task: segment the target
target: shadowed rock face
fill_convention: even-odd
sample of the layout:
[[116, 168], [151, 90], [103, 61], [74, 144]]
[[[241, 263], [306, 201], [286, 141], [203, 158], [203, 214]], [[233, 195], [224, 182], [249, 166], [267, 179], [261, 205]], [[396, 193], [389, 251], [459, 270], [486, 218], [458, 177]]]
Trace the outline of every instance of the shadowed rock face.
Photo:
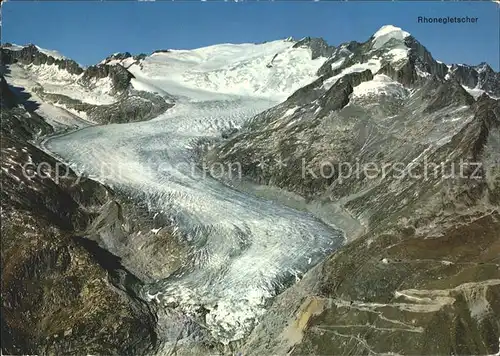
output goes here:
[[440, 78], [444, 78], [448, 71], [448, 67], [443, 63], [439, 63], [434, 59], [429, 51], [412, 36], [410, 36], [405, 39], [405, 44], [409, 49], [409, 62], [421, 71], [429, 73]]
[[479, 87], [484, 90], [488, 92], [494, 93], [495, 96], [500, 96], [500, 73], [494, 72], [492, 68], [486, 63], [482, 63], [475, 68], [478, 73], [478, 77]]
[[400, 68], [395, 69], [392, 65], [388, 63], [381, 68], [378, 73], [386, 75], [396, 81], [406, 86], [411, 87], [419, 79], [415, 70], [415, 67], [409, 62], [408, 62]]
[[24, 64], [30, 64], [39, 65], [43, 64], [52, 65], [56, 65], [59, 69], [68, 71], [71, 74], [80, 75], [84, 70], [75, 61], [67, 59], [60, 59], [49, 56], [44, 53], [40, 52], [36, 46], [31, 44], [19, 50], [10, 50], [8, 46], [3, 46], [1, 50], [2, 62], [7, 65], [18, 62]]
[[317, 99], [326, 92], [321, 88], [325, 78], [320, 76], [318, 79], [307, 85], [299, 89], [290, 96], [287, 100], [288, 103], [293, 104], [300, 106], [305, 105]]
[[[461, 105], [469, 106], [473, 104], [474, 100], [458, 82], [454, 81], [445, 81], [441, 80], [436, 77], [432, 77], [426, 84], [427, 91], [432, 97], [424, 112], [430, 113], [452, 105], [460, 106]], [[437, 89], [432, 89], [437, 87]]]
[[0, 127], [0, 131], [4, 137], [10, 137], [20, 141], [29, 141], [36, 137], [51, 134], [53, 131], [52, 127], [46, 123], [44, 119], [34, 112], [27, 112], [26, 108], [23, 103], [10, 88], [4, 77], [0, 75], [0, 91], [1, 95], [0, 99], [2, 124]]
[[449, 71], [450, 77], [454, 78], [461, 84], [473, 88], [481, 89], [492, 94], [498, 98], [500, 95], [500, 88], [499, 84], [500, 80], [500, 73], [494, 72], [492, 68], [486, 63], [482, 63], [479, 65], [474, 67], [461, 64], [456, 64], [452, 65]]
[[307, 47], [311, 49], [312, 57], [313, 60], [320, 57], [330, 57], [335, 49], [333, 46], [329, 46], [327, 42], [322, 38], [316, 38], [306, 37], [296, 43], [293, 47], [294, 48]]
[[166, 102], [165, 99], [153, 93], [133, 90], [129, 90], [121, 96], [119, 100], [114, 103], [105, 105], [94, 105], [82, 102], [60, 94], [46, 93], [41, 88], [35, 92], [42, 98], [52, 103], [61, 104], [70, 109], [85, 113], [90, 120], [97, 123], [103, 124], [132, 122], [149, 120], [163, 113], [174, 105]]
[[[2, 244], [1, 260], [2, 282], [2, 352], [10, 354], [58, 354], [79, 355], [83, 353], [98, 354], [135, 355], [153, 351], [157, 344], [155, 312], [135, 294], [142, 283], [126, 270], [115, 256], [79, 236], [100, 212], [100, 207], [111, 200], [111, 192], [99, 184], [88, 180], [81, 180], [68, 168], [29, 143], [38, 134], [51, 128], [37, 115], [13, 104], [20, 103], [3, 100], [9, 97], [8, 86], [2, 86], [2, 136], [1, 140], [2, 190], [1, 198], [2, 218], [1, 234]], [[42, 171], [30, 170], [22, 167], [34, 167], [43, 162], [46, 167]]]
[[369, 45], [368, 43], [363, 44], [355, 41], [350, 41], [352, 42], [345, 43], [336, 48], [333, 52], [330, 58], [322, 65], [318, 71], [319, 76], [329, 77], [334, 75], [338, 73], [332, 72], [332, 64], [342, 59], [349, 60], [352, 56], [361, 51]]
[[353, 91], [353, 87], [359, 85], [363, 82], [373, 79], [372, 71], [366, 70], [362, 72], [348, 74], [342, 78], [337, 82], [320, 98], [317, 100], [321, 108], [318, 114], [318, 117], [323, 117], [334, 111], [344, 108], [349, 102], [349, 97]]
[[478, 83], [478, 79], [479, 75], [475, 69], [471, 67], [454, 64], [452, 65], [450, 70], [452, 74], [461, 84], [474, 88]]
[[128, 58], [133, 57], [129, 52], [125, 52], [123, 53], [116, 53], [112, 55], [107, 57], [106, 60], [116, 59], [117, 60], [122, 60]]
[[112, 60], [123, 60], [128, 58], [132, 58], [136, 60], [135, 64], [140, 62], [139, 61], [147, 57], [147, 54], [143, 53], [137, 55], [133, 55], [128, 52], [124, 52], [126, 53], [116, 53], [112, 55], [107, 57], [104, 61], [104, 63], [107, 63]]
[[129, 72], [121, 65], [114, 65], [112, 66], [104, 64], [105, 65], [101, 65], [91, 66], [86, 69], [81, 79], [82, 83], [89, 83], [91, 79], [99, 79], [108, 77], [112, 80], [114, 92], [118, 93], [122, 92], [128, 88], [130, 84], [130, 80], [135, 77]]

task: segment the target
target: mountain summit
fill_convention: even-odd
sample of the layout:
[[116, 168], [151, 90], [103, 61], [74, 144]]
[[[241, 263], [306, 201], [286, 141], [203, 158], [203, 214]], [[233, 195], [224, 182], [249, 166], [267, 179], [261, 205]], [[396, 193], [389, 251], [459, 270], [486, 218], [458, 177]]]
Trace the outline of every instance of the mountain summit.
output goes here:
[[390, 41], [399, 41], [403, 42], [406, 37], [410, 36], [410, 34], [398, 27], [390, 25], [385, 25], [380, 28], [372, 37], [372, 45], [374, 49], [378, 49]]

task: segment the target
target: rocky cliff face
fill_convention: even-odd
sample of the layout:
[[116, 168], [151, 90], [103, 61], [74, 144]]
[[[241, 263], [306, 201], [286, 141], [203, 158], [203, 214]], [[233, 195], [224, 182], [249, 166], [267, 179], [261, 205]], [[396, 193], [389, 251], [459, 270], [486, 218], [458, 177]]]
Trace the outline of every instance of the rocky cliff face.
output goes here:
[[149, 120], [163, 113], [174, 105], [156, 94], [140, 91], [130, 90], [117, 101], [111, 104], [95, 105], [76, 100], [66, 95], [45, 92], [43, 88], [37, 88], [34, 92], [46, 101], [83, 114], [92, 122], [101, 124], [122, 123]]
[[2, 151], [1, 166], [2, 248], [1, 259], [2, 281], [2, 349], [5, 354], [67, 354], [78, 355], [82, 353], [99, 354], [140, 354], [153, 351], [157, 343], [155, 311], [136, 295], [141, 282], [125, 269], [118, 258], [82, 236], [90, 223], [100, 214], [100, 207], [113, 200], [111, 191], [95, 182], [79, 177], [66, 166], [46, 154], [31, 143], [38, 135], [50, 133], [51, 128], [40, 116], [27, 110], [5, 83], [2, 76]]
[[77, 75], [82, 74], [84, 70], [79, 64], [72, 60], [68, 59], [55, 58], [42, 52], [34, 45], [30, 44], [21, 48], [15, 48], [15, 50], [11, 44], [4, 44], [1, 51], [2, 61], [5, 65], [10, 65], [14, 63], [21, 63], [25, 65], [33, 64], [38, 65], [46, 64], [47, 65], [54, 65], [59, 69], [67, 71], [68, 73]]
[[482, 89], [487, 92], [492, 94], [497, 97], [500, 96], [500, 89], [498, 85], [500, 78], [500, 73], [494, 72], [492, 68], [486, 63], [482, 63], [479, 65], [473, 67], [461, 64], [457, 65], [452, 65], [449, 71], [450, 77], [454, 78], [462, 84], [472, 88]]
[[336, 47], [331, 46], [322, 38], [315, 38], [307, 37], [295, 43], [293, 47], [296, 48], [302, 47], [306, 47], [311, 49], [311, 59], [313, 60], [320, 57], [330, 57], [334, 51]]
[[114, 93], [120, 93], [124, 91], [129, 87], [131, 79], [135, 77], [123, 67], [121, 65], [111, 66], [104, 64], [93, 66], [88, 67], [84, 72], [80, 80], [84, 83], [88, 85], [92, 85], [92, 81], [96, 79], [111, 78], [112, 86]]
[[[365, 231], [359, 238], [312, 271], [300, 282], [278, 298], [270, 311], [241, 348], [245, 354], [258, 354], [264, 351], [279, 354], [372, 354], [395, 352], [407, 354], [494, 354], [499, 348], [500, 323], [498, 295], [500, 282], [499, 246], [500, 128], [500, 102], [497, 98], [498, 75], [485, 66], [447, 66], [434, 60], [431, 54], [411, 36], [398, 32], [388, 37], [375, 36], [364, 43], [350, 43], [339, 46], [321, 69], [319, 79], [290, 96], [287, 101], [255, 117], [241, 130], [206, 153], [205, 164], [240, 162], [244, 180], [292, 191], [329, 209], [340, 206], [363, 224]], [[475, 98], [468, 93], [469, 88], [479, 88], [485, 93]], [[238, 188], [239, 182], [229, 181]]]

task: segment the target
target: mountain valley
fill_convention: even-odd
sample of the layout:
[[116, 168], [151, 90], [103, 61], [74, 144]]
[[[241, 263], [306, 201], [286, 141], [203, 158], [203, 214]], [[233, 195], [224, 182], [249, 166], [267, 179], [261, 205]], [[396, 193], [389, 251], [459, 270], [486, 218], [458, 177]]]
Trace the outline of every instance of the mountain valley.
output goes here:
[[500, 74], [485, 63], [474, 65], [441, 63], [410, 33], [387, 24], [362, 43], [353, 41], [333, 46], [318, 38], [287, 39], [255, 44], [222, 44], [190, 50], [160, 50], [150, 54], [115, 53], [97, 64], [86, 68], [56, 52], [31, 45], [2, 44], [2, 334], [4, 354], [120, 354], [195, 355], [203, 353], [256, 355], [391, 354], [499, 354], [500, 341]]

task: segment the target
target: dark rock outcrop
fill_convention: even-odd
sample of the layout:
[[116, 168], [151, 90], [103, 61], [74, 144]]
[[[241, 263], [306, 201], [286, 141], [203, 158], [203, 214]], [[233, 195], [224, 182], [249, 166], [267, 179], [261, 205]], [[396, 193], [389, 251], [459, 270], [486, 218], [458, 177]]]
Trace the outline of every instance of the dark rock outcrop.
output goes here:
[[477, 66], [470, 66], [459, 64], [452, 65], [449, 71], [449, 77], [470, 88], [474, 88], [481, 89], [497, 97], [500, 97], [500, 73], [496, 72], [486, 63], [482, 63]]
[[447, 66], [443, 63], [439, 63], [434, 59], [429, 51], [412, 36], [407, 36], [404, 41], [405, 45], [409, 48], [409, 55], [408, 55], [410, 63], [423, 72], [428, 73], [436, 76], [440, 78], [444, 78], [448, 70]]
[[121, 60], [132, 57], [132, 56], [129, 52], [125, 52], [123, 53], [116, 53], [112, 55], [107, 57], [106, 60]]
[[120, 93], [126, 90], [130, 84], [130, 80], [135, 77], [120, 64], [112, 65], [102, 64], [98, 64], [100, 65], [91, 66], [86, 69], [83, 74], [81, 81], [84, 85], [91, 85], [91, 80], [96, 79], [100, 79], [108, 77], [112, 80], [113, 89], [114, 93]]
[[300, 106], [305, 105], [315, 100], [325, 93], [325, 91], [321, 89], [321, 87], [324, 81], [323, 77], [318, 78], [318, 79], [294, 92], [291, 96], [287, 98], [287, 102], [291, 104], [300, 105]]
[[417, 74], [414, 66], [410, 62], [406, 62], [404, 65], [399, 68], [395, 69], [390, 63], [385, 64], [378, 72], [377, 74], [384, 74], [388, 76], [392, 79], [408, 87], [412, 87], [419, 78]]
[[[332, 71], [332, 64], [339, 61], [343, 59], [347, 60], [356, 53], [360, 51], [360, 49], [364, 44], [354, 41], [352, 41], [347, 43], [343, 44], [338, 47], [336, 47], [330, 58], [321, 66], [317, 72], [318, 76], [324, 76], [329, 77], [338, 74], [338, 70], [335, 72]], [[341, 68], [345, 67], [343, 64]]]
[[473, 67], [461, 65], [453, 64], [450, 69], [450, 76], [456, 80], [458, 80], [460, 84], [464, 85], [471, 88], [475, 88], [478, 83], [478, 76], [479, 78], [477, 71]]
[[60, 94], [44, 93], [43, 90], [38, 90], [37, 94], [46, 100], [54, 103], [61, 104], [70, 109], [85, 113], [90, 120], [97, 123], [107, 124], [112, 123], [122, 123], [149, 120], [163, 113], [173, 105], [157, 94], [141, 91], [137, 91], [128, 89], [115, 103], [104, 105], [95, 105], [82, 102]]
[[42, 52], [34, 45], [31, 44], [19, 50], [12, 50], [10, 46], [2, 46], [1, 51], [1, 59], [3, 64], [7, 65], [15, 63], [41, 65], [41, 64], [56, 65], [59, 69], [64, 70], [71, 74], [80, 75], [84, 70], [75, 61], [68, 59], [60, 59], [49, 56]]
[[321, 109], [318, 114], [318, 117], [322, 117], [333, 111], [339, 110], [346, 106], [349, 102], [349, 97], [353, 91], [353, 87], [357, 86], [363, 82], [373, 79], [372, 71], [366, 69], [365, 71], [352, 73], [346, 75], [341, 78], [320, 98], [318, 100]]
[[15, 94], [11, 91], [8, 84], [3, 75], [1, 76], [0, 77], [0, 92], [1, 96], [0, 99], [0, 103], [2, 108], [12, 108], [18, 104], [18, 101]]
[[167, 53], [172, 52], [168, 49], [158, 49], [160, 50], [156, 50], [152, 52], [153, 54], [158, 53]]
[[36, 113], [31, 111], [27, 111], [22, 100], [16, 96], [16, 95], [11, 89], [3, 76], [0, 76], [0, 90], [1, 122], [0, 131], [3, 137], [11, 137], [20, 141], [28, 141], [40, 136], [46, 135], [52, 133], [53, 131], [52, 127], [42, 118]]
[[475, 69], [478, 73], [478, 78], [479, 88], [486, 91], [491, 93], [497, 97], [500, 97], [500, 73], [494, 71], [487, 63], [483, 63], [475, 67]]
[[322, 38], [316, 38], [306, 37], [296, 43], [293, 47], [294, 48], [306, 47], [311, 49], [312, 57], [311, 59], [313, 60], [320, 57], [330, 57], [333, 53], [336, 47], [331, 46]]
[[428, 113], [453, 105], [471, 105], [474, 103], [474, 99], [457, 81], [451, 80], [445, 81], [435, 77], [431, 77], [424, 86], [424, 90], [428, 93], [430, 100], [424, 112], [428, 112]]

